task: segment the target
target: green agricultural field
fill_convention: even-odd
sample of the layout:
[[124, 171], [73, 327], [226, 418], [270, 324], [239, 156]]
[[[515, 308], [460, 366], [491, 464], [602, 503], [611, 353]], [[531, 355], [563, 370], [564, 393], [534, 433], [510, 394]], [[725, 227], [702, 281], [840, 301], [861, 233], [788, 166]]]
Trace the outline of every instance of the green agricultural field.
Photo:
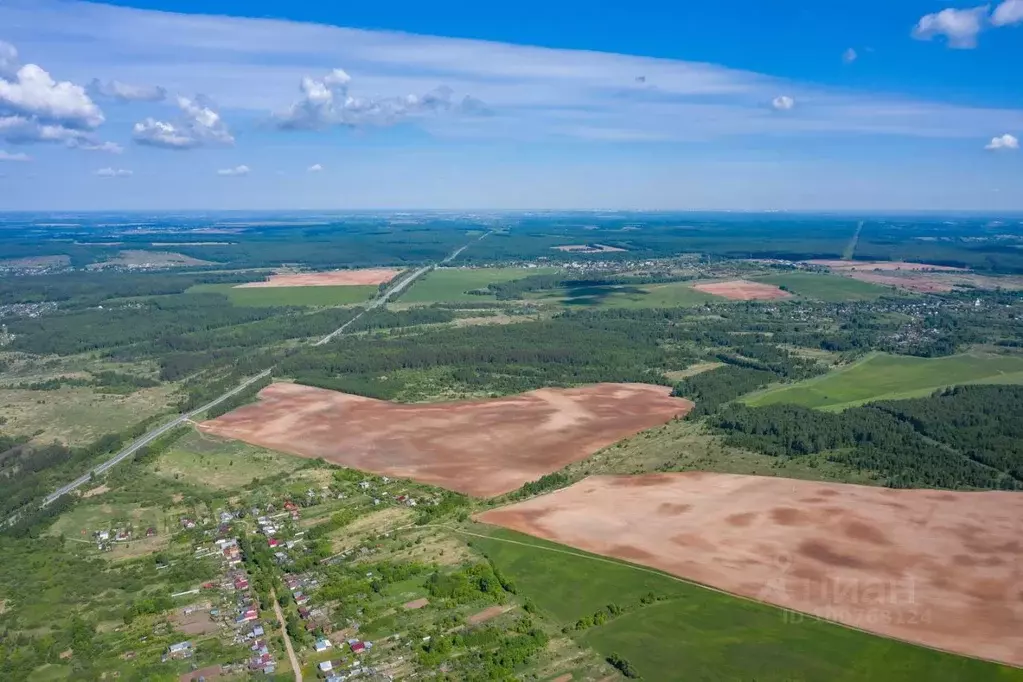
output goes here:
[[643, 680], [733, 680], [831, 682], [870, 680], [885, 682], [927, 680], [931, 682], [967, 682], [1023, 680], [1023, 671], [972, 660], [870, 635], [698, 587], [657, 571], [599, 557], [509, 531], [482, 527], [485, 537], [472, 537], [472, 546], [483, 551], [503, 573], [516, 583], [519, 596], [532, 600], [539, 609], [567, 627], [613, 603], [626, 611], [602, 625], [572, 631], [571, 635], [604, 656], [616, 653], [628, 660]]
[[403, 303], [426, 304], [440, 302], [477, 302], [494, 300], [492, 296], [481, 296], [468, 293], [470, 291], [484, 288], [491, 283], [512, 281], [534, 275], [557, 273], [556, 268], [526, 268], [504, 267], [502, 268], [438, 268], [428, 273], [412, 285], [409, 290], [400, 295], [399, 300]]
[[374, 297], [378, 292], [377, 286], [326, 286], [238, 288], [235, 284], [201, 284], [190, 287], [185, 293], [220, 293], [226, 295], [234, 305], [252, 307], [295, 306], [316, 307], [350, 305], [364, 302]]
[[869, 301], [885, 295], [893, 295], [897, 293], [892, 289], [847, 277], [803, 272], [793, 272], [754, 278], [758, 281], [779, 286], [798, 296], [828, 302]]
[[716, 302], [728, 302], [724, 299], [693, 289], [691, 282], [673, 282], [662, 284], [630, 285], [587, 285], [575, 287], [564, 287], [527, 296], [533, 300], [549, 302], [570, 307], [585, 306], [596, 306], [610, 308], [649, 308], [693, 306]]
[[903, 399], [925, 396], [940, 388], [953, 385], [973, 383], [1023, 383], [1023, 356], [990, 354], [977, 352], [938, 358], [924, 358], [877, 353], [869, 355], [857, 362], [827, 374], [795, 384], [773, 388], [747, 396], [743, 401], [753, 407], [779, 403], [793, 403], [809, 407], [835, 410], [858, 405], [875, 400]]

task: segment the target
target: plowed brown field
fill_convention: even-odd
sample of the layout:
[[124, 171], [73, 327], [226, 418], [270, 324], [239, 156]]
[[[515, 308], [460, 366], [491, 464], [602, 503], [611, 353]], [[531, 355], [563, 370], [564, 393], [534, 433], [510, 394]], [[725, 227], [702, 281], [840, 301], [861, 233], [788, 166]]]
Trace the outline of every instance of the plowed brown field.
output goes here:
[[274, 274], [264, 281], [239, 284], [236, 288], [289, 287], [316, 286], [340, 286], [377, 285], [390, 281], [402, 271], [396, 269], [384, 268], [372, 268], [368, 269], [341, 270], [326, 272], [279, 274]]
[[668, 387], [639, 384], [600, 384], [568, 389], [543, 389], [501, 399], [427, 404], [399, 404], [294, 384], [276, 383], [261, 391], [259, 403], [240, 408], [199, 426], [203, 431], [306, 457], [318, 458], [380, 474], [409, 478], [480, 497], [499, 495], [557, 470], [623, 438], [688, 413], [693, 403], [670, 396]]
[[880, 634], [949, 651], [1023, 666], [1023, 494], [1008, 492], [952, 492], [933, 490], [901, 490], [728, 474], [684, 473], [593, 477], [553, 493], [479, 515], [479, 520], [593, 552], [656, 568], [715, 588]]
[[696, 284], [692, 287], [696, 290], [734, 300], [772, 300], [790, 298], [791, 294], [774, 285], [742, 280]]

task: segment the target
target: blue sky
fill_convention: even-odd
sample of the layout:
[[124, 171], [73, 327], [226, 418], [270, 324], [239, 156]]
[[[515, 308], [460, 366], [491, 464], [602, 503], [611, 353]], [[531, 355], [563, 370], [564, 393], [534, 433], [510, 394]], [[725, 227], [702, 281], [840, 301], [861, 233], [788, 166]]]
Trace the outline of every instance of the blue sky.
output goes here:
[[1023, 210], [1023, 0], [977, 5], [926, 0], [825, 3], [741, 0], [726, 3], [612, 2], [432, 2], [346, 3], [213, 0], [135, 0], [105, 4], [35, 0], [4, 0], [0, 10], [0, 209], [338, 208], [622, 208], [851, 210], [944, 209]]

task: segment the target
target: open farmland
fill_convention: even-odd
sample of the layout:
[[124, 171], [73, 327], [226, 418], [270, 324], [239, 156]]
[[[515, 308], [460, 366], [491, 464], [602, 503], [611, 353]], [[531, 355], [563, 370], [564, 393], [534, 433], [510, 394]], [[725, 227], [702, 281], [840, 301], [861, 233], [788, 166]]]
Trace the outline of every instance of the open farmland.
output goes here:
[[773, 300], [790, 298], [792, 295], [774, 285], [744, 280], [735, 280], [731, 281], [695, 284], [693, 288], [699, 291], [734, 300]]
[[240, 284], [236, 288], [308, 287], [327, 286], [361, 286], [368, 285], [375, 286], [391, 281], [402, 271], [392, 268], [365, 268], [363, 269], [339, 270], [324, 272], [296, 273], [277, 273], [270, 276], [267, 280]]
[[402, 304], [420, 304], [440, 302], [478, 302], [488, 300], [494, 300], [492, 296], [473, 294], [468, 292], [487, 288], [487, 284], [512, 281], [534, 275], [552, 274], [556, 272], [555, 268], [494, 267], [496, 268], [436, 268], [415, 282], [400, 298]]
[[258, 402], [199, 425], [206, 432], [306, 457], [318, 458], [376, 473], [409, 478], [484, 498], [505, 493], [590, 454], [620, 439], [687, 413], [693, 403], [670, 397], [667, 387], [638, 384], [601, 384], [569, 389], [543, 389], [501, 399], [427, 404], [399, 404], [294, 384], [275, 383], [262, 391]]
[[798, 296], [826, 302], [863, 301], [873, 300], [887, 294], [893, 293], [884, 287], [847, 277], [803, 272], [791, 272], [758, 277], [758, 281], [782, 287], [787, 291]]
[[697, 289], [689, 282], [676, 282], [638, 285], [580, 282], [580, 283], [535, 293], [527, 294], [526, 299], [555, 303], [569, 307], [648, 308], [694, 306], [716, 301], [717, 297]]
[[367, 285], [323, 286], [281, 286], [246, 288], [230, 284], [200, 284], [190, 288], [187, 293], [219, 293], [225, 295], [235, 306], [264, 307], [287, 306], [306, 306], [310, 307], [351, 305], [368, 301], [378, 293], [378, 287]]
[[744, 400], [750, 406], [760, 406], [779, 403], [791, 403], [816, 408], [839, 409], [859, 405], [873, 400], [910, 398], [925, 396], [937, 389], [952, 385], [974, 383], [1023, 383], [1023, 356], [990, 354], [977, 352], [937, 358], [925, 358], [877, 353], [827, 374], [794, 384], [780, 387], [753, 394]]
[[[629, 661], [643, 680], [678, 680], [680, 670], [691, 680], [756, 680], [760, 682], [859, 682], [866, 679], [875, 682], [1002, 682], [1023, 680], [1023, 671], [944, 653], [830, 624], [821, 620], [700, 587], [664, 572], [576, 550], [498, 527], [477, 527], [470, 537], [473, 548], [481, 551], [507, 576], [515, 581], [519, 594], [533, 602], [546, 615], [572, 633], [581, 646], [592, 648], [605, 657], [615, 653]], [[624, 611], [600, 625], [591, 622], [595, 613], [605, 612], [610, 601]]]
[[898, 490], [782, 479], [702, 473], [593, 477], [554, 493], [478, 515], [479, 520], [615, 558], [631, 561], [738, 595], [890, 637], [980, 658], [1023, 666], [1023, 603], [1019, 601], [1017, 567], [1023, 558], [1018, 519], [1023, 518], [1023, 497], [1009, 492], [962, 493], [928, 490]]

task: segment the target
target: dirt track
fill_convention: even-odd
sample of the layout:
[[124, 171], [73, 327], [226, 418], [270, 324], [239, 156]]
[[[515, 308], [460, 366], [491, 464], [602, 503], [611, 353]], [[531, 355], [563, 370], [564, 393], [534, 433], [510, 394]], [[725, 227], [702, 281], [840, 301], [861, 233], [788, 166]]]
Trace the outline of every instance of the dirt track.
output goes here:
[[669, 396], [670, 388], [643, 384], [601, 384], [569, 389], [543, 389], [501, 399], [427, 404], [399, 404], [289, 383], [275, 383], [262, 391], [258, 402], [199, 425], [203, 431], [306, 457], [316, 457], [379, 474], [410, 478], [483, 498], [508, 492], [630, 435], [689, 412], [692, 402]]
[[737, 594], [889, 636], [963, 654], [1023, 665], [1023, 494], [1004, 492], [963, 493], [929, 490], [900, 490], [727, 474], [687, 473], [589, 478], [569, 488], [511, 506], [482, 513], [477, 519], [589, 551], [631, 561]]
[[733, 280], [733, 281], [696, 284], [693, 288], [700, 291], [733, 300], [773, 300], [790, 298], [791, 294], [774, 285], [742, 280]]
[[307, 286], [335, 286], [378, 285], [390, 281], [402, 271], [388, 268], [369, 268], [367, 269], [341, 270], [326, 272], [283, 274], [273, 274], [267, 280], [259, 282], [251, 282], [238, 285], [234, 288], [298, 287]]

